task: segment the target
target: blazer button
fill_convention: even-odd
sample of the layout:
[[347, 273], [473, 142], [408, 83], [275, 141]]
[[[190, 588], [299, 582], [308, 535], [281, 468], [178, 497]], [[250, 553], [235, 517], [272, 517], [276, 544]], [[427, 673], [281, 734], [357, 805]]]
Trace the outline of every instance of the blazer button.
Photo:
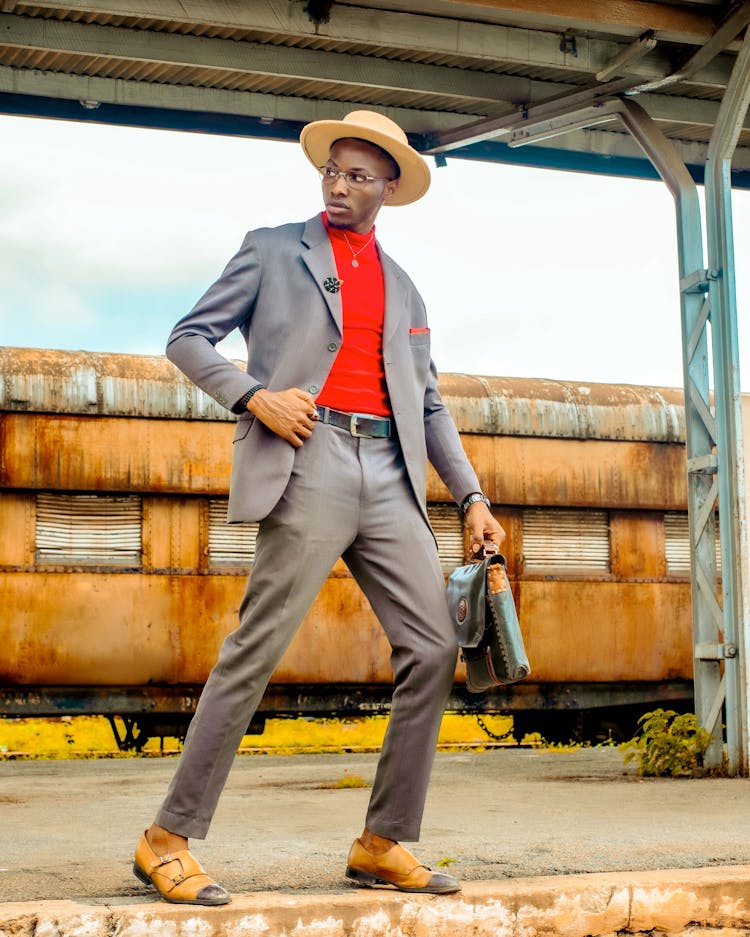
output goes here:
[[336, 342], [330, 342], [327, 347], [330, 352], [333, 352], [337, 350], [338, 346]]
[[319, 389], [318, 385], [313, 384], [308, 387], [308, 392], [312, 394], [314, 394], [318, 393]]

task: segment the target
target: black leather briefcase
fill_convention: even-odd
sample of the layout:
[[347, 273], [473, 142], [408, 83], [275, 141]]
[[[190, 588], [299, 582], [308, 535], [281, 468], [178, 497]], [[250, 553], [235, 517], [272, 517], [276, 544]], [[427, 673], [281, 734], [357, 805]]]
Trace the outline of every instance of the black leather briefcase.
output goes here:
[[506, 571], [505, 558], [499, 553], [485, 554], [485, 559], [456, 569], [450, 575], [447, 586], [448, 603], [467, 672], [467, 689], [474, 693], [480, 693], [494, 686], [515, 683], [529, 676], [530, 668]]

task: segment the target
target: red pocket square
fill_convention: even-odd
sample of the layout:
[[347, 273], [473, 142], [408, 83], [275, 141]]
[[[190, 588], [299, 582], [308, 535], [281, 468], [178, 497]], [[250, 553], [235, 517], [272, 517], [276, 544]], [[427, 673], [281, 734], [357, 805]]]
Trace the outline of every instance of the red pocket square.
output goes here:
[[430, 329], [428, 328], [410, 328], [409, 331], [410, 334], [418, 334], [429, 333]]

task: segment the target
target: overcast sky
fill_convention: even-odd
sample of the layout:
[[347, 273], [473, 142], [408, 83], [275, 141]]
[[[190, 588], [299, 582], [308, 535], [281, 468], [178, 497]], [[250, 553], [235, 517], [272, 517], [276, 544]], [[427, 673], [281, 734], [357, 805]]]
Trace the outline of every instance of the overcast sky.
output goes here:
[[[0, 116], [0, 344], [162, 355], [168, 331], [221, 272], [249, 228], [306, 219], [322, 207], [318, 177], [296, 144]], [[434, 169], [431, 191], [417, 205], [383, 209], [376, 225], [381, 244], [410, 274], [427, 302], [435, 359], [441, 371], [679, 387], [682, 382], [674, 207], [664, 184], [449, 159], [446, 168]], [[734, 193], [742, 390], [750, 390], [750, 192]], [[231, 357], [244, 357], [240, 339], [229, 339], [222, 348]]]

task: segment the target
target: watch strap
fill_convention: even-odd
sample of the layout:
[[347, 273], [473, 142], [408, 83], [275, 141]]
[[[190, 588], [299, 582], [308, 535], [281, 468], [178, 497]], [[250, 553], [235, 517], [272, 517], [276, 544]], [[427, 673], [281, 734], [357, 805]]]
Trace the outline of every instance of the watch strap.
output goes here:
[[461, 504], [461, 510], [465, 513], [472, 504], [481, 501], [485, 503], [488, 508], [492, 506], [488, 498], [482, 492], [473, 492], [466, 497]]

